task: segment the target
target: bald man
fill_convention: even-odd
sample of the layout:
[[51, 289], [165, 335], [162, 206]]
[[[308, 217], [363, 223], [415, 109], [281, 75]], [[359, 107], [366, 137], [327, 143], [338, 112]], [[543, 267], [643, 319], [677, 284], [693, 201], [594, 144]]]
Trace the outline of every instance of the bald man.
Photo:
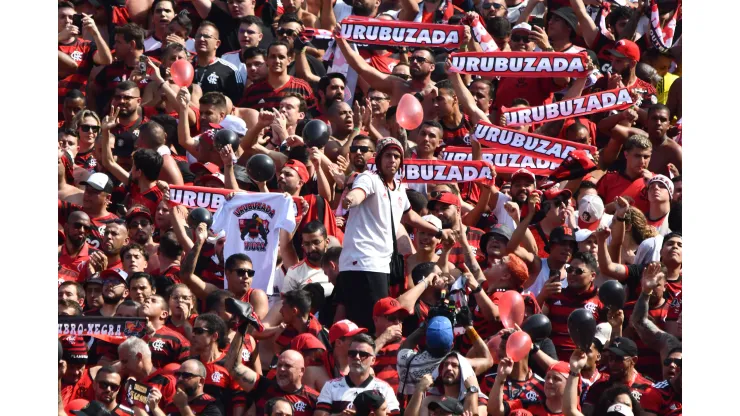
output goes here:
[[[320, 393], [308, 386], [303, 385], [302, 380], [305, 370], [304, 359], [300, 352], [288, 349], [279, 355], [275, 380], [270, 380], [257, 374], [251, 369], [243, 365], [240, 360], [231, 359], [227, 358], [227, 366], [233, 362], [233, 377], [248, 394], [247, 403], [247, 409], [254, 403], [257, 410], [256, 416], [263, 416], [266, 402], [275, 397], [285, 397], [293, 404], [294, 416], [312, 416]], [[235, 336], [230, 348], [238, 353], [233, 355], [240, 358], [243, 338]]]
[[[225, 415], [223, 405], [213, 397], [203, 392], [207, 372], [203, 363], [196, 359], [191, 359], [183, 362], [178, 370], [174, 373], [177, 379], [176, 387], [177, 391], [171, 403], [160, 413], [168, 415], [190, 415], [221, 416]], [[160, 416], [158, 407], [153, 414], [157, 416]]]
[[59, 278], [65, 280], [78, 280], [80, 273], [82, 264], [87, 261], [92, 253], [97, 250], [91, 247], [86, 241], [87, 234], [91, 226], [90, 216], [82, 211], [73, 211], [68, 217], [64, 227], [64, 242], [58, 259], [59, 271]]

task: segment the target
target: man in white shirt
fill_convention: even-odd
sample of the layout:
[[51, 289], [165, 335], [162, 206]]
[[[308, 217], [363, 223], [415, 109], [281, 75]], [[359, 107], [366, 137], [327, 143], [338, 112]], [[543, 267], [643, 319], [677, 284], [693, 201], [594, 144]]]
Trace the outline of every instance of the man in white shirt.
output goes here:
[[394, 231], [402, 228], [401, 221], [412, 227], [447, 240], [452, 239], [451, 230], [443, 230], [424, 220], [412, 210], [405, 191], [394, 177], [403, 164], [403, 147], [398, 140], [389, 137], [378, 141], [376, 157], [377, 172], [366, 171], [357, 176], [352, 189], [341, 202], [344, 208], [350, 210], [346, 228], [344, 245], [339, 261], [339, 271], [337, 293], [338, 306], [336, 319], [347, 318], [373, 332], [372, 308], [378, 300], [388, 296], [391, 257], [394, 252]]
[[284, 277], [281, 289], [281, 294], [292, 290], [301, 289], [309, 283], [317, 283], [321, 284], [327, 297], [332, 294], [334, 287], [329, 281], [328, 277], [323, 271], [321, 267], [322, 259], [329, 245], [327, 230], [323, 223], [315, 219], [304, 226], [302, 232], [302, 245], [305, 255], [304, 259], [289, 269]]

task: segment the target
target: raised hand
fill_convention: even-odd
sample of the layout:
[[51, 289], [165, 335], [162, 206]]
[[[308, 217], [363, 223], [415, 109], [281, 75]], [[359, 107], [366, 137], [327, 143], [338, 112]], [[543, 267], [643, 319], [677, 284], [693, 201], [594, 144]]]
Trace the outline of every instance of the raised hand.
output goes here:
[[109, 115], [105, 116], [101, 122], [101, 126], [102, 130], [107, 130], [109, 131], [119, 124], [119, 118], [120, 108], [111, 106]]

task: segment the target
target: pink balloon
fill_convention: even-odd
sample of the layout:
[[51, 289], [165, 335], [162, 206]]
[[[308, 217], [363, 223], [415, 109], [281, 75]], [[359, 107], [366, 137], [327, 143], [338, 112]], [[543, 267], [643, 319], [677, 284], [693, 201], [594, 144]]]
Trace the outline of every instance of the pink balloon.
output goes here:
[[190, 62], [185, 59], [179, 59], [173, 63], [170, 69], [172, 79], [175, 83], [177, 85], [181, 87], [187, 87], [191, 85], [194, 75], [194, 71], [193, 67]]
[[498, 307], [501, 320], [505, 328], [514, 328], [514, 325], [521, 325], [523, 321], [525, 312], [525, 307], [523, 297], [517, 291], [509, 290], [504, 293], [499, 300]]
[[500, 361], [500, 357], [498, 357], [498, 353], [502, 339], [500, 335], [494, 335], [488, 340], [487, 345], [491, 354], [493, 358], [494, 364], [498, 363]]
[[520, 361], [528, 356], [532, 346], [532, 342], [530, 337], [525, 331], [516, 331], [508, 339], [506, 345], [506, 355], [515, 362]]
[[405, 129], [410, 130], [416, 129], [422, 122], [424, 116], [423, 109], [420, 102], [414, 95], [408, 93], [403, 95], [397, 106], [396, 117], [398, 124]]

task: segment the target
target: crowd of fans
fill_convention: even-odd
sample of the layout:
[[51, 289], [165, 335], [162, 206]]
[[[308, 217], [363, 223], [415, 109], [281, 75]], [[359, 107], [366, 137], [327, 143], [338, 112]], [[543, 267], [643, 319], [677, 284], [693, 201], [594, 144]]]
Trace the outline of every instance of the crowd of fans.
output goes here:
[[[227, 415], [231, 416], [502, 415], [682, 415], [682, 265], [681, 30], [680, 1], [672, 0], [227, 0], [66, 0], [58, 2], [58, 265], [59, 316], [140, 318], [146, 322], [145, 335], [119, 342], [81, 335], [59, 336], [59, 415]], [[594, 146], [596, 169], [561, 182], [523, 169], [494, 172], [491, 182], [406, 183], [395, 176], [408, 160], [441, 160], [446, 146], [469, 147], [477, 159], [482, 145], [471, 135], [479, 120], [505, 126], [504, 108], [535, 106], [615, 88], [627, 88], [642, 99], [627, 109], [521, 126], [518, 130]], [[277, 193], [295, 201], [295, 212], [280, 211], [272, 224], [277, 263], [256, 262], [248, 253], [224, 254], [230, 237], [187, 206], [171, 201], [170, 192], [177, 185], [227, 190], [226, 201], [244, 194]], [[478, 20], [501, 51], [588, 53], [594, 82], [551, 76], [483, 78], [450, 71], [449, 53], [481, 50], [481, 40], [469, 25]], [[342, 21], [349, 16], [376, 18], [381, 21], [463, 25], [465, 37], [459, 50], [355, 44], [339, 36]], [[598, 325], [589, 348], [575, 345], [567, 318], [577, 308], [589, 311]], [[403, 129], [396, 117], [405, 93], [420, 100], [425, 120], [415, 129]], [[518, 331], [526, 331], [534, 343], [524, 359], [511, 359], [506, 342]], [[512, 290], [524, 300], [524, 320], [510, 325], [501, 300]], [[625, 305], [616, 308], [599, 297], [599, 287], [615, 279], [624, 287]], [[193, 66], [192, 84], [181, 87], [173, 65], [185, 59]], [[303, 133], [310, 120], [322, 120], [329, 128], [328, 141]], [[271, 173], [260, 182], [246, 164], [260, 154]], [[674, 38], [668, 48], [655, 47], [653, 20]], [[133, 388], [144, 385], [147, 397], [137, 401]], [[267, 223], [253, 229], [264, 237]]]

